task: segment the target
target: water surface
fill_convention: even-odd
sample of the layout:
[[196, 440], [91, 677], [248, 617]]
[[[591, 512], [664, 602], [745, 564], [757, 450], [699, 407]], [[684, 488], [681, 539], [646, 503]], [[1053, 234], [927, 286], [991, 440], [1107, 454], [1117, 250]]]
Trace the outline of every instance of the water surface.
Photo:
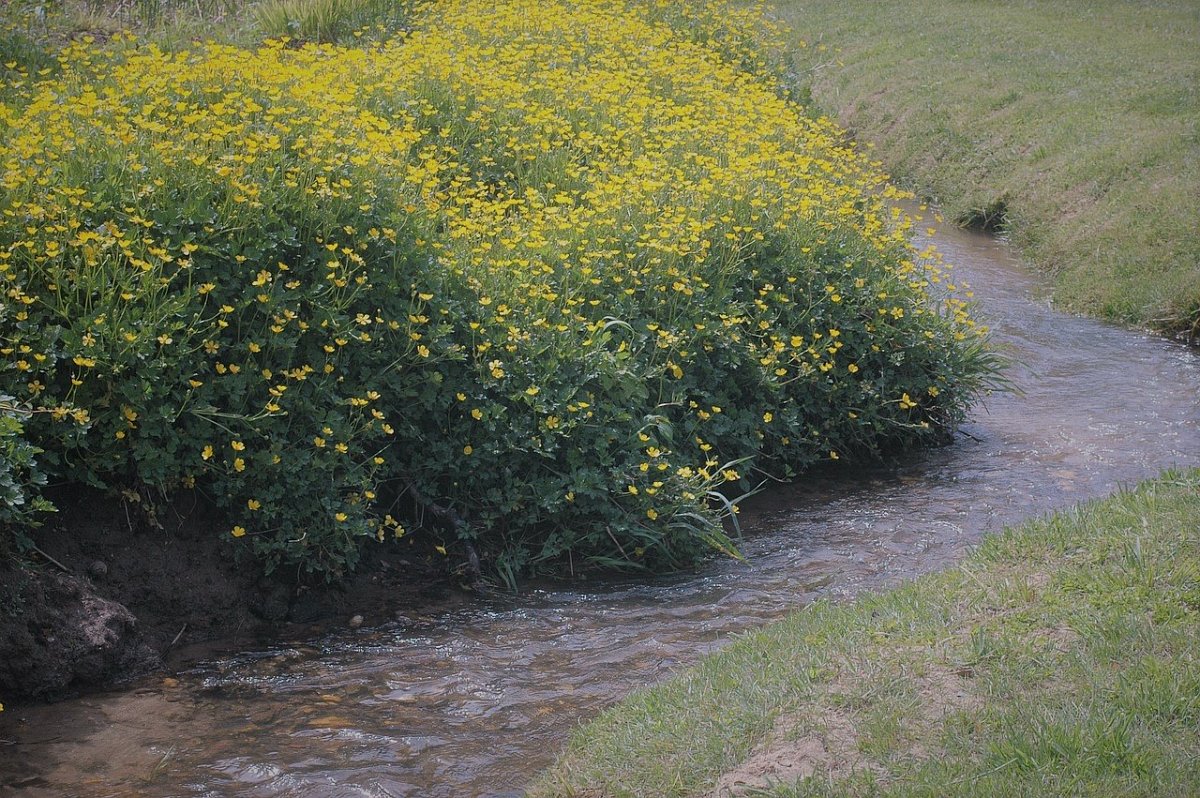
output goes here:
[[179, 674], [180, 682], [20, 711], [31, 719], [18, 740], [0, 741], [0, 793], [18, 796], [246, 796], [514, 796], [560, 749], [571, 729], [637, 687], [658, 681], [741, 631], [824, 596], [843, 597], [953, 563], [987, 531], [1133, 483], [1171, 465], [1200, 466], [1200, 358], [1180, 345], [1059, 313], [1034, 298], [1038, 285], [1011, 257], [1002, 241], [948, 228], [933, 239], [981, 300], [981, 313], [1017, 363], [1010, 375], [1021, 393], [989, 396], [953, 444], [865, 472], [821, 474], [798, 485], [773, 489], [755, 503], [753, 531], [744, 545], [749, 564], [715, 560], [696, 573], [646, 583], [610, 582], [587, 589], [538, 588], [514, 597], [481, 599], [452, 611], [399, 617], [391, 624], [234, 656]]

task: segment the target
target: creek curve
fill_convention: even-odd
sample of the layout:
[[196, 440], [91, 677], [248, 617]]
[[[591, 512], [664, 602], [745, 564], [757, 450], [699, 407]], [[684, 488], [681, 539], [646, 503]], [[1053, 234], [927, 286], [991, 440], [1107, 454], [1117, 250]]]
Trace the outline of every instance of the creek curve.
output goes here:
[[1132, 484], [1169, 466], [1200, 466], [1200, 355], [1181, 345], [1058, 312], [1037, 298], [1042, 285], [1013, 258], [1004, 243], [986, 235], [948, 228], [932, 237], [959, 279], [971, 283], [983, 317], [1014, 364], [1009, 375], [1018, 391], [986, 396], [951, 446], [912, 454], [873, 469], [816, 473], [793, 485], [774, 487], [748, 506], [747, 564], [715, 559], [697, 572], [658, 579], [610, 581], [586, 587], [543, 585], [513, 597], [491, 597], [444, 612], [400, 614], [392, 623], [235, 655], [201, 664], [165, 683], [21, 711], [29, 722], [0, 732], [11, 744], [0, 762], [0, 785], [18, 796], [297, 796], [516, 796], [561, 747], [572, 728], [636, 688], [654, 682], [719, 646], [734, 633], [765, 623], [821, 597], [845, 597], [952, 564], [988, 531]]

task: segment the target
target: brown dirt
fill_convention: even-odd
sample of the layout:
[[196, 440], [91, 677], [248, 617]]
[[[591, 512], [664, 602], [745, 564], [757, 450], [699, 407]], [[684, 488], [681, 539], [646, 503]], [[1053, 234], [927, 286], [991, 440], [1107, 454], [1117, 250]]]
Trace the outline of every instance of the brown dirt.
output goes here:
[[774, 741], [761, 747], [737, 767], [722, 774], [709, 798], [735, 798], [780, 785], [790, 785], [816, 775], [839, 779], [863, 770], [877, 770], [877, 766], [859, 752], [857, 731], [849, 714], [839, 709], [832, 709], [822, 715], [819, 723], [804, 722], [802, 732], [796, 719], [785, 718], [776, 728], [786, 730], [774, 735]]
[[138, 507], [96, 492], [75, 491], [51, 497], [60, 509], [33, 538], [37, 548], [24, 563], [0, 562], [0, 701], [53, 700], [111, 686], [160, 668], [179, 667], [211, 650], [203, 644], [218, 640], [230, 645], [248, 645], [299, 632], [298, 625], [315, 625], [313, 633], [361, 614], [366, 625], [391, 619], [398, 608], [451, 601], [456, 595], [441, 563], [405, 544], [369, 548], [357, 573], [335, 585], [305, 585], [295, 574], [277, 573], [267, 578], [255, 562], [238, 562], [217, 515], [196, 496], [186, 494], [158, 514], [157, 525], [148, 522]]
[[122, 673], [135, 673], [153, 666], [157, 661], [153, 651], [139, 640], [135, 632], [136, 619], [126, 607], [97, 595], [86, 582], [67, 574], [54, 572], [32, 573], [13, 567], [0, 570], [0, 666], [0, 693], [4, 698], [47, 695], [79, 685], [107, 683]]
[[[881, 782], [888, 779], [887, 769], [860, 751], [856, 712], [833, 697], [859, 694], [869, 679], [870, 663], [851, 660], [846, 661], [839, 676], [823, 686], [806, 711], [796, 714], [786, 714], [779, 719], [771, 736], [737, 767], [723, 773], [708, 798], [740, 798], [782, 785], [791, 785], [813, 777], [838, 781], [864, 771], [872, 771]], [[946, 715], [956, 712], [977, 712], [983, 705], [983, 700], [972, 688], [973, 672], [927, 661], [918, 673], [909, 668], [903, 668], [917, 698], [916, 716], [912, 720], [916, 738], [910, 749], [910, 755], [920, 758], [928, 756], [919, 740], [938, 726]], [[922, 651], [898, 649], [893, 653], [898, 659], [921, 658]]]
[[951, 668], [943, 665], [931, 664], [921, 676], [915, 680], [920, 701], [922, 719], [930, 722], [939, 721], [947, 715], [956, 712], [976, 712], [984, 706], [984, 700], [971, 689], [971, 681], [974, 677], [974, 670], [964, 667]]

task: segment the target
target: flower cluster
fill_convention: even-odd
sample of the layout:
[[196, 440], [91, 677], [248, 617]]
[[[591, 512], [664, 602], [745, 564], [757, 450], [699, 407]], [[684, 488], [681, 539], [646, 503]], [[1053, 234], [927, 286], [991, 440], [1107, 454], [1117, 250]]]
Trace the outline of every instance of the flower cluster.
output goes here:
[[815, 463], [927, 440], [956, 421], [987, 375], [985, 337], [935, 253], [914, 251], [886, 179], [826, 121], [807, 118], [767, 69], [757, 38], [772, 31], [754, 12], [668, 1], [524, 0], [503, 4], [450, 0], [413, 10], [412, 29], [364, 47], [265, 45], [251, 51], [212, 44], [172, 55], [121, 37], [100, 49], [81, 42], [62, 52], [57, 73], [13, 88], [0, 111], [0, 388], [31, 412], [24, 432], [57, 477], [107, 485], [196, 486], [228, 510], [230, 534], [266, 560], [333, 575], [352, 563], [362, 541], [422, 529], [443, 539], [468, 538], [504, 575], [563, 560], [632, 566], [675, 567], [714, 547], [731, 552], [715, 496], [750, 485], [753, 468], [787, 476]]

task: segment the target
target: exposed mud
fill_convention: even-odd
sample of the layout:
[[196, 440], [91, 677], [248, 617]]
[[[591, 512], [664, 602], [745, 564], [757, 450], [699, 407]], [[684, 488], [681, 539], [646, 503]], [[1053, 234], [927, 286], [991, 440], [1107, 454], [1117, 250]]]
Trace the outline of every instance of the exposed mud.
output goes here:
[[0, 620], [0, 690], [5, 695], [52, 696], [74, 688], [108, 683], [126, 674], [143, 671], [157, 664], [158, 658], [150, 648], [141, 642], [135, 630], [136, 620], [132, 613], [122, 605], [97, 595], [86, 581], [65, 573], [28, 571], [13, 567], [0, 569], [0, 605], [4, 607]]
[[394, 546], [371, 549], [358, 573], [336, 585], [306, 584], [298, 574], [277, 573], [267, 577], [257, 563], [238, 561], [218, 530], [225, 527], [199, 497], [185, 493], [150, 522], [138, 506], [93, 491], [53, 494], [60, 511], [34, 536], [36, 547], [24, 562], [0, 565], [0, 696], [8, 703], [20, 700], [52, 700], [113, 686], [167, 665], [177, 667], [208, 652], [207, 642], [218, 640], [238, 646], [296, 633], [298, 625], [312, 625], [314, 631], [350, 622], [374, 624], [391, 618], [396, 607], [430, 602], [452, 603], [455, 592], [440, 566], [421, 553]]

